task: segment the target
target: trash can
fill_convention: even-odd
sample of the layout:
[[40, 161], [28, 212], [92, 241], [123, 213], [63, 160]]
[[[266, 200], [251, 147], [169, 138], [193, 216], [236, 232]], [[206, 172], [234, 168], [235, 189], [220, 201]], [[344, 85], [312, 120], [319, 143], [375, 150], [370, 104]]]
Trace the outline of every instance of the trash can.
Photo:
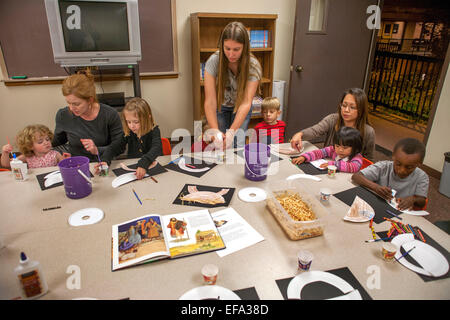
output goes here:
[[439, 192], [450, 198], [450, 152], [446, 152], [445, 154], [444, 152], [445, 159], [440, 181]]

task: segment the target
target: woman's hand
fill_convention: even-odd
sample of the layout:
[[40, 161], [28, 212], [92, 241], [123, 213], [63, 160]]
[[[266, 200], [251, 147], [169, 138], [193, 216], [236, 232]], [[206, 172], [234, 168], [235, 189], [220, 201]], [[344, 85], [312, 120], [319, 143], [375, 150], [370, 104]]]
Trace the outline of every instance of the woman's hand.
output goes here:
[[107, 163], [106, 162], [102, 162], [100, 163], [96, 163], [94, 166], [95, 171], [94, 174], [100, 174], [101, 166], [107, 166]]
[[303, 156], [299, 156], [299, 157], [292, 159], [292, 163], [295, 164], [300, 164], [305, 162], [306, 158]]
[[139, 180], [143, 179], [143, 178], [147, 172], [146, 169], [142, 168], [143, 167], [138, 167], [135, 174], [136, 174], [137, 179]]
[[302, 137], [303, 133], [301, 132], [297, 132], [293, 137], [290, 142], [291, 143], [291, 147], [296, 150], [300, 151], [302, 148]]
[[84, 147], [86, 151], [90, 152], [92, 154], [97, 155], [98, 153], [98, 149], [92, 139], [80, 139], [80, 140]]

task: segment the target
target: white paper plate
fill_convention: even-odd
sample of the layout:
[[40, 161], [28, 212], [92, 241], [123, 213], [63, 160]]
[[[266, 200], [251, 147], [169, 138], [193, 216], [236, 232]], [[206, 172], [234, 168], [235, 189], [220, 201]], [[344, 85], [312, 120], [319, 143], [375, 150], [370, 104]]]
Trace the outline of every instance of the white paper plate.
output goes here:
[[313, 175], [305, 174], [295, 174], [286, 178], [286, 180], [292, 180], [301, 178], [304, 179], [308, 179], [316, 181], [321, 181], [321, 178], [318, 177]]
[[102, 220], [104, 216], [104, 212], [100, 209], [96, 208], [86, 208], [77, 211], [70, 215], [68, 221], [71, 226], [76, 226], [74, 227], [94, 224]]
[[[137, 180], [136, 173], [134, 172], [130, 172], [121, 175], [115, 178], [112, 182], [112, 187], [115, 188], [132, 181]], [[150, 175], [146, 174], [145, 175], [144, 177], [148, 177]]]
[[58, 183], [63, 182], [61, 173], [58, 171], [57, 171], [49, 174], [44, 177], [44, 185], [46, 188]]
[[199, 168], [199, 169], [187, 167], [185, 162], [185, 158], [181, 158], [177, 163], [180, 169], [190, 172], [195, 173], [208, 171], [211, 168], [209, 167]]
[[220, 286], [214, 285], [210, 285], [206, 286], [203, 286], [192, 289], [182, 295], [178, 300], [203, 300], [208, 299], [229, 300], [241, 300], [239, 296], [232, 291], [226, 288]]
[[[321, 281], [329, 284], [334, 286], [340, 290], [344, 293], [342, 297], [343, 300], [344, 298], [343, 296], [349, 296], [345, 299], [362, 300], [362, 298], [358, 290], [354, 290], [354, 288], [347, 282], [341, 278], [333, 274], [328, 272], [318, 271], [309, 271], [298, 275], [292, 279], [288, 286], [287, 293], [288, 299], [301, 299], [301, 291], [305, 285], [309, 284], [309, 283]], [[340, 298], [339, 296], [334, 299]], [[350, 292], [352, 294], [346, 294]]]
[[[449, 269], [449, 264], [445, 257], [435, 248], [421, 241], [414, 239], [414, 235], [409, 233], [410, 234], [401, 234], [392, 239], [391, 243], [395, 244], [399, 247], [403, 247], [405, 251], [409, 251], [412, 247], [416, 247], [409, 254], [421, 267], [416, 266], [407, 261], [405, 257], [399, 260], [402, 265], [415, 272], [428, 276], [439, 277], [445, 275]], [[399, 249], [394, 257], [398, 259], [403, 255]]]
[[[400, 212], [411, 215], [420, 216], [424, 216], [429, 215], [429, 212], [422, 210], [399, 210]], [[388, 204], [395, 209], [398, 210], [397, 207], [398, 205], [395, 199], [390, 200], [392, 201], [387, 201]]]
[[247, 187], [249, 188], [245, 188], [241, 189], [238, 193], [238, 196], [242, 201], [247, 202], [257, 202], [265, 200], [267, 196], [266, 192], [262, 189], [254, 187]]

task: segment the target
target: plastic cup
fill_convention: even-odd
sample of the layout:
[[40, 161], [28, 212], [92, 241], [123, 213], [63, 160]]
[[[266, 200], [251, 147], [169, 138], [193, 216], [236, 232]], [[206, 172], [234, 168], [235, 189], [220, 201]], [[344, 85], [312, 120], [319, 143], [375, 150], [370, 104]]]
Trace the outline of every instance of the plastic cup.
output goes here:
[[330, 165], [326, 168], [328, 168], [328, 177], [330, 178], [334, 178], [336, 174], [337, 168], [337, 167], [333, 165]]
[[99, 173], [100, 176], [108, 176], [109, 172], [109, 166], [106, 164], [102, 164], [99, 168], [100, 172]]
[[208, 264], [204, 265], [201, 271], [203, 276], [204, 283], [207, 285], [215, 285], [217, 279], [218, 273], [219, 270], [217, 266], [213, 264]]
[[390, 242], [384, 242], [382, 248], [382, 256], [385, 261], [393, 261], [395, 255], [398, 250], [398, 247], [394, 244]]
[[300, 250], [302, 251], [299, 251], [297, 256], [298, 260], [298, 267], [300, 270], [307, 271], [309, 270], [314, 256], [313, 255], [310, 251], [304, 250]]
[[320, 200], [325, 203], [326, 202], [328, 202], [332, 193], [330, 189], [326, 188], [321, 188], [320, 191]]

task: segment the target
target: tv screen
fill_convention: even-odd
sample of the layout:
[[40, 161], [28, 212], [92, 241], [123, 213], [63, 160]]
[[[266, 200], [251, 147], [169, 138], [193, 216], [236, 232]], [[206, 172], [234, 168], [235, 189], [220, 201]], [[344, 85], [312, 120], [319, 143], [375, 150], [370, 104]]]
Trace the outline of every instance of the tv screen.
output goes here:
[[127, 3], [109, 2], [104, 3], [84, 1], [63, 1], [59, 2], [60, 15], [65, 48], [67, 52], [111, 51], [130, 51], [130, 46], [127, 15]]

